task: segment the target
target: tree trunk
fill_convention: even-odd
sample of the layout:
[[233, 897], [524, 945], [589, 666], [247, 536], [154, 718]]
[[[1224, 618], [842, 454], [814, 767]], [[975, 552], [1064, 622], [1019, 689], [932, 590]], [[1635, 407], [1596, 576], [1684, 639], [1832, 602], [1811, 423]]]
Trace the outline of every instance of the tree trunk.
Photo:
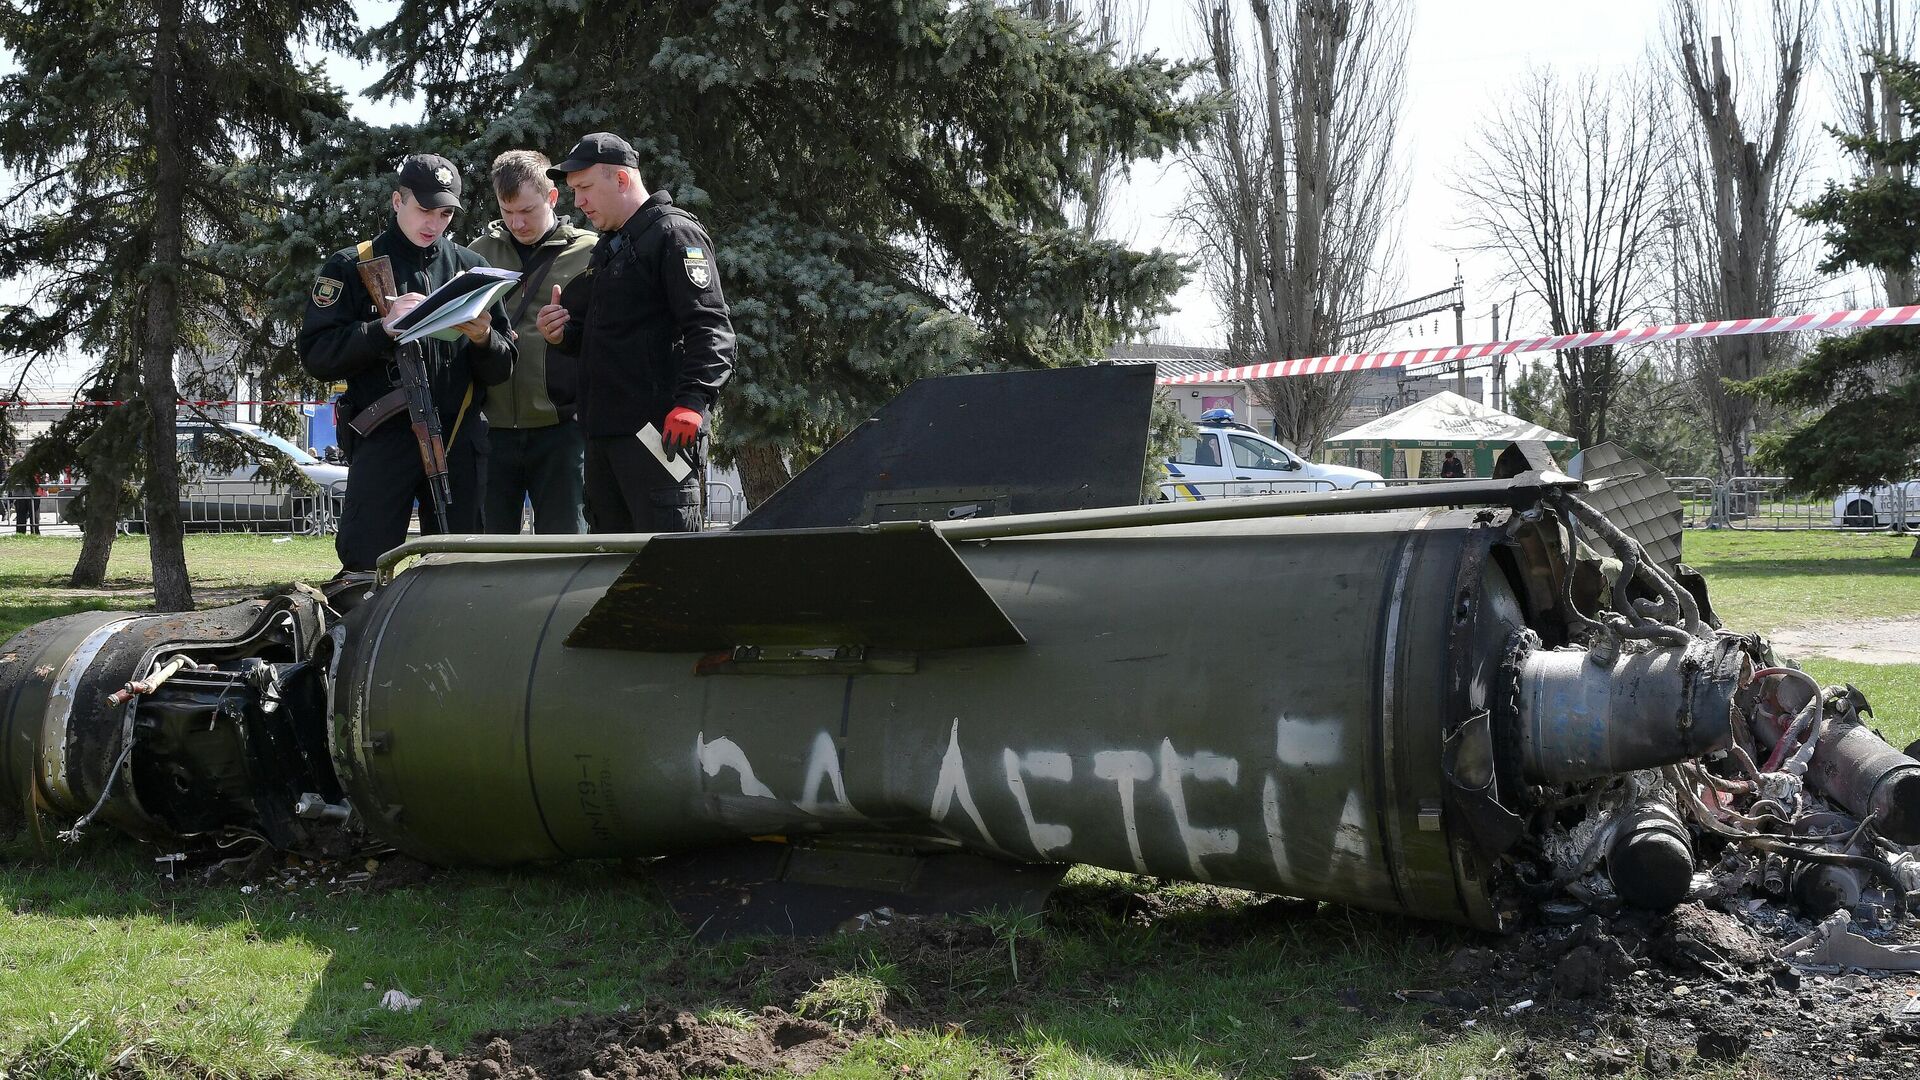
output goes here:
[[155, 605], [158, 611], [190, 610], [193, 605], [183, 546], [175, 429], [177, 393], [173, 368], [178, 332], [179, 277], [182, 263], [185, 169], [179, 153], [175, 123], [175, 84], [184, 0], [161, 0], [157, 9], [158, 18], [147, 119], [156, 161], [153, 179], [153, 226], [144, 338], [141, 356], [143, 395], [149, 410], [148, 475], [145, 487], [146, 511]]
[[[1681, 41], [1681, 72], [1708, 150], [1712, 179], [1711, 225], [1713, 230], [1715, 263], [1709, 304], [1713, 318], [1728, 319], [1773, 315], [1781, 267], [1778, 246], [1781, 225], [1777, 218], [1778, 179], [1794, 119], [1803, 69], [1805, 22], [1797, 22], [1788, 38], [1777, 38], [1778, 80], [1771, 93], [1771, 114], [1760, 114], [1768, 129], [1764, 143], [1749, 138], [1736, 106], [1735, 88], [1725, 62], [1722, 38], [1715, 36], [1708, 40], [1710, 70], [1700, 62], [1697, 39]], [[1747, 475], [1754, 409], [1750, 398], [1725, 392], [1718, 384], [1721, 380], [1748, 381], [1767, 371], [1771, 347], [1761, 338], [1719, 340], [1710, 354], [1716, 362], [1709, 399], [1721, 466], [1731, 476]], [[1698, 33], [1698, 24], [1685, 25], [1682, 34]], [[1795, 8], [1796, 18], [1808, 9]]]
[[[83, 538], [81, 551], [70, 577], [70, 586], [77, 588], [96, 588], [103, 585], [113, 543], [117, 537], [123, 485], [127, 476], [127, 443], [132, 441], [128, 433], [116, 429], [114, 417], [110, 415], [94, 435], [95, 443], [83, 464], [87, 480], [82, 524]], [[118, 364], [112, 383], [113, 397], [123, 400], [130, 398], [138, 390], [128, 364]], [[106, 410], [116, 415], [121, 410]]]
[[103, 585], [113, 543], [117, 537], [122, 484], [125, 478], [125, 469], [117, 460], [110, 458], [88, 471], [82, 527], [83, 535], [81, 551], [70, 577], [70, 586], [77, 588], [96, 588]]
[[791, 478], [778, 447], [750, 444], [739, 451], [736, 464], [740, 474], [747, 506], [751, 509], [760, 505]]

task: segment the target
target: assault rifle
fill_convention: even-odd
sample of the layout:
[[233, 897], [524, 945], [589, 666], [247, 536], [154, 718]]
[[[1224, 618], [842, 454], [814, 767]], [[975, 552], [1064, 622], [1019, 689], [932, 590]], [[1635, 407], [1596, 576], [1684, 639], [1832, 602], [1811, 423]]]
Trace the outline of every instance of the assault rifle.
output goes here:
[[[396, 412], [390, 399], [403, 395], [415, 439], [418, 445], [439, 532], [448, 531], [449, 481], [442, 426], [432, 396], [428, 374], [418, 343], [407, 343], [396, 347], [395, 360], [402, 386], [367, 410], [367, 429], [362, 431], [356, 417], [355, 430], [362, 435], [369, 433], [377, 423]], [[398, 294], [389, 256], [361, 259], [357, 264], [362, 283], [372, 297], [381, 318], [386, 319], [391, 306], [389, 298]]]

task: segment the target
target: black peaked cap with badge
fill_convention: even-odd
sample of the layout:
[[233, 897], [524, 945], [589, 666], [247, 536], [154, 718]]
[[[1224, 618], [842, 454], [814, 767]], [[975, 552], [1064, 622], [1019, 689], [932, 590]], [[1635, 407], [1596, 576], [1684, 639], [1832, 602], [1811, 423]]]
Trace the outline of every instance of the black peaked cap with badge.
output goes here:
[[582, 137], [572, 148], [565, 159], [547, 170], [547, 175], [557, 183], [564, 182], [568, 174], [583, 170], [597, 164], [603, 164], [639, 168], [638, 154], [627, 141], [617, 135], [606, 132], [595, 132]]
[[460, 198], [463, 188], [459, 172], [447, 158], [432, 154], [413, 154], [404, 159], [399, 172], [399, 185], [409, 190], [419, 205], [429, 209], [451, 207], [457, 210], [465, 209]]

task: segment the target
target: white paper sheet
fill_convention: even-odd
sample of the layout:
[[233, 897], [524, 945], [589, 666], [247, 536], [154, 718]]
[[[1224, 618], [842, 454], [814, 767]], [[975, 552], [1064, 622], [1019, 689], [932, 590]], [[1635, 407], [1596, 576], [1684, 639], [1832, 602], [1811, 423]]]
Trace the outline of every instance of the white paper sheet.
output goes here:
[[662, 465], [676, 482], [684, 480], [692, 471], [692, 465], [677, 454], [670, 454], [665, 450], [660, 433], [650, 422], [636, 432], [636, 437]]

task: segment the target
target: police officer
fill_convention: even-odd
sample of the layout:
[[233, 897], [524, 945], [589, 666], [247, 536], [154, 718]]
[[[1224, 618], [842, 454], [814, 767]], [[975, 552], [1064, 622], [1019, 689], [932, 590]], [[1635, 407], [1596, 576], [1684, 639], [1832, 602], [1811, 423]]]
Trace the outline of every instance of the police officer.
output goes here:
[[[703, 522], [699, 503], [700, 449], [718, 392], [732, 373], [735, 343], [711, 241], [697, 219], [675, 206], [666, 191], [649, 193], [639, 173], [637, 154], [625, 140], [605, 132], [583, 137], [548, 175], [568, 182], [576, 205], [601, 234], [586, 271], [563, 291], [555, 287], [536, 320], [545, 341], [580, 358], [580, 405], [587, 441], [585, 468], [586, 508], [594, 533], [697, 531]], [[635, 435], [650, 424], [660, 433], [665, 448], [693, 467], [677, 478]]]
[[550, 353], [535, 324], [539, 308], [551, 285], [564, 286], [586, 269], [597, 237], [554, 214], [558, 190], [546, 171], [552, 164], [542, 153], [511, 149], [495, 158], [490, 174], [502, 219], [489, 224], [471, 246], [492, 265], [522, 271], [522, 280], [504, 300], [512, 319], [517, 355], [512, 379], [489, 387], [485, 405], [490, 441], [485, 487], [483, 523], [487, 533], [519, 533], [523, 502], [531, 500], [536, 533], [585, 533], [583, 510], [584, 435], [576, 418], [577, 383], [573, 358]]
[[[460, 204], [461, 180], [453, 164], [438, 155], [414, 154], [403, 160], [391, 198], [393, 219], [377, 238], [332, 254], [314, 281], [297, 345], [303, 367], [318, 380], [348, 382], [343, 413], [367, 409], [400, 387], [393, 323], [435, 289], [470, 267], [486, 265], [476, 253], [447, 239], [445, 233]], [[425, 340], [407, 347], [421, 349], [447, 450], [449, 492], [448, 527], [452, 532], [478, 532], [480, 479], [476, 448], [485, 437], [484, 422], [473, 404], [486, 385], [511, 377], [515, 354], [504, 309], [496, 302], [489, 311], [458, 327], [462, 336], [453, 341]], [[372, 570], [379, 556], [404, 541], [413, 506], [419, 502], [422, 532], [438, 532], [418, 443], [404, 411], [356, 439], [350, 455], [347, 494], [335, 547], [344, 571]], [[385, 317], [358, 272], [358, 263], [389, 258], [397, 292]]]

